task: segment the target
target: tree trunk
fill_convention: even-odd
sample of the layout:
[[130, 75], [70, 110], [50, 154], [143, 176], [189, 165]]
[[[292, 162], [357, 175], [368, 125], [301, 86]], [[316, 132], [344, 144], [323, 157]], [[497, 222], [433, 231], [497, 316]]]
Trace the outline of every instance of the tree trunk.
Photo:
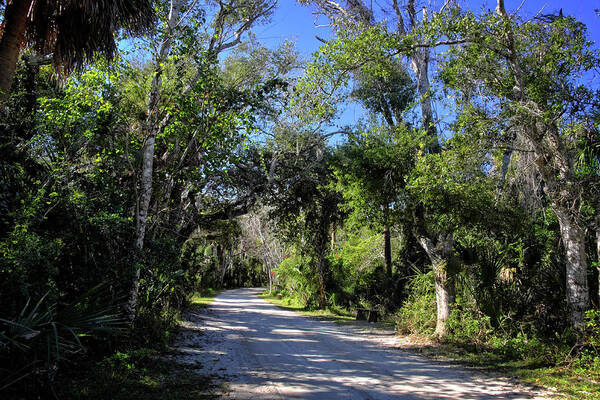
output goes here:
[[422, 125], [425, 130], [430, 141], [428, 148], [431, 153], [439, 153], [441, 150], [437, 136], [437, 131], [434, 122], [432, 107], [430, 82], [428, 77], [429, 51], [429, 47], [424, 47], [411, 57], [411, 66], [417, 77], [417, 89], [419, 97], [422, 116]]
[[330, 224], [330, 232], [331, 238], [330, 236], [331, 244], [331, 250], [332, 254], [335, 250], [336, 236], [336, 229], [335, 222], [332, 221]]
[[6, 5], [3, 22], [4, 26], [3, 33], [0, 42], [0, 106], [4, 107], [7, 98], [9, 94], [16, 69], [21, 47], [23, 44], [27, 27], [27, 16], [33, 0], [14, 0]]
[[506, 175], [507, 175], [511, 160], [513, 151], [509, 148], [508, 148], [504, 150], [501, 167], [500, 177], [499, 181], [498, 186], [501, 190], [504, 186], [506, 181]]
[[[419, 97], [421, 109], [423, 130], [425, 129], [430, 140], [428, 150], [432, 153], [439, 153], [441, 150], [437, 136], [437, 131], [434, 122], [431, 94], [431, 88], [428, 74], [428, 70], [430, 59], [430, 48], [426, 46], [415, 51], [410, 58], [411, 66], [417, 78], [417, 90]], [[411, 30], [415, 28], [417, 24], [415, 5], [415, 0], [409, 0], [407, 6], [409, 17]], [[405, 34], [403, 26], [403, 22], [399, 13], [399, 28], [402, 22], [401, 33]], [[423, 20], [427, 21], [427, 15], [426, 8], [423, 8]]]
[[[580, 188], [576, 180], [572, 164], [569, 158], [568, 152], [562, 142], [556, 125], [547, 125], [542, 122], [529, 127], [525, 134], [533, 148], [536, 159], [536, 165], [545, 183], [544, 190], [550, 200], [554, 212], [559, 222], [561, 238], [565, 247], [566, 269], [566, 286], [570, 317], [573, 327], [578, 329], [583, 327], [585, 312], [589, 306], [589, 290], [587, 278], [587, 260], [585, 248], [585, 233], [583, 221], [579, 212], [580, 198]], [[544, 142], [535, 139], [543, 136]]]
[[324, 310], [327, 306], [326, 291], [326, 264], [327, 260], [322, 253], [318, 255], [318, 269], [319, 291], [319, 307]]
[[269, 295], [273, 294], [272, 293], [273, 279], [273, 271], [269, 264], [267, 262], [266, 267], [267, 265], [268, 283]]
[[[587, 279], [587, 259], [585, 249], [585, 232], [583, 228], [583, 223], [579, 210], [580, 198], [579, 189], [569, 157], [560, 137], [556, 126], [539, 123], [530, 127], [526, 130], [525, 135], [534, 150], [537, 168], [544, 181], [544, 191], [550, 200], [553, 211], [557, 217], [560, 228], [561, 238], [565, 247], [567, 299], [571, 323], [576, 328], [581, 328], [584, 323], [585, 312], [589, 305], [589, 289]], [[543, 142], [535, 138], [544, 137]]]
[[[177, 23], [183, 0], [172, 3], [166, 32], [155, 61], [155, 69], [150, 91], [145, 126], [147, 134], [142, 150], [142, 168], [139, 185], [140, 189], [136, 210], [136, 229], [135, 248], [140, 256], [143, 250], [152, 193], [153, 168], [156, 136], [161, 129], [159, 125], [159, 102], [162, 84], [163, 66], [170, 52], [173, 40], [173, 31]], [[141, 268], [141, 263], [137, 262], [129, 300], [125, 308], [130, 320], [135, 319], [137, 304]]]
[[319, 307], [324, 310], [327, 306], [326, 291], [327, 267], [327, 262], [326, 253], [328, 245], [328, 234], [327, 236], [329, 225], [328, 219], [324, 215], [321, 221], [315, 239], [315, 246], [317, 261], [317, 273], [319, 285]]
[[391, 245], [391, 241], [390, 228], [386, 223], [384, 230], [384, 253], [386, 268], [386, 272], [388, 277], [392, 278], [392, 264]]
[[569, 214], [569, 210], [566, 210], [562, 207], [553, 204], [553, 209], [558, 218], [562, 239], [565, 247], [566, 255], [566, 279], [567, 299], [570, 312], [571, 322], [575, 328], [580, 328], [584, 326], [585, 313], [589, 305], [589, 291], [587, 279], [587, 262], [585, 250], [585, 233], [576, 218]]
[[448, 259], [440, 258], [432, 264], [435, 278], [435, 284], [437, 311], [437, 317], [435, 335], [439, 337], [443, 337], [447, 335], [447, 329], [446, 322], [450, 315], [452, 307], [455, 301], [455, 286], [453, 277], [450, 277], [448, 273]]
[[439, 234], [435, 245], [431, 239], [424, 237], [418, 237], [419, 242], [428, 255], [432, 264], [434, 274], [436, 298], [437, 316], [435, 335], [439, 337], [443, 337], [447, 335], [446, 321], [450, 315], [455, 299], [455, 284], [452, 272], [448, 270], [449, 262], [452, 255], [454, 239], [451, 233], [447, 234]]

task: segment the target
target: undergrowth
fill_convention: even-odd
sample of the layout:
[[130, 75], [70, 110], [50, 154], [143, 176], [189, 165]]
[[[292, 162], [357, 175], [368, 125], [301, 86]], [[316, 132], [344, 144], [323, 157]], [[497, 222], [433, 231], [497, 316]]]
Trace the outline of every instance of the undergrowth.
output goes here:
[[406, 347], [424, 354], [460, 362], [486, 371], [497, 372], [516, 377], [528, 384], [554, 388], [564, 395], [574, 399], [600, 399], [600, 310], [587, 311], [585, 328], [580, 333], [570, 329], [561, 332], [556, 332], [552, 338], [535, 331], [533, 324], [519, 320], [510, 315], [501, 316], [493, 323], [491, 318], [479, 311], [471, 298], [463, 292], [458, 294], [455, 306], [447, 323], [449, 334], [442, 339], [432, 337], [436, 321], [434, 285], [432, 272], [416, 274], [409, 285], [410, 293], [407, 300], [397, 314], [397, 330], [402, 334], [410, 335]]
[[140, 348], [126, 352], [118, 352], [90, 366], [94, 373], [85, 373], [81, 375], [73, 375], [71, 384], [64, 388], [66, 392], [64, 398], [83, 400], [102, 399], [126, 400], [133, 399], [155, 400], [186, 399], [202, 399], [217, 398], [209, 392], [214, 388], [209, 377], [198, 373], [196, 369], [199, 365], [185, 366], [165, 357], [162, 353], [154, 349]]

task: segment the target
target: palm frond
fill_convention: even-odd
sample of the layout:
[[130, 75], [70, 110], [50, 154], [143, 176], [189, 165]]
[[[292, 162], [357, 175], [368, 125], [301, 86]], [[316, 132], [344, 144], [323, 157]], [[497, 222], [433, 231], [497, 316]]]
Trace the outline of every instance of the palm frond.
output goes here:
[[27, 33], [28, 42], [35, 44], [38, 51], [44, 54], [52, 54], [55, 65], [59, 66], [67, 70], [78, 66], [100, 54], [111, 58], [118, 52], [114, 34], [121, 29], [131, 34], [138, 34], [148, 32], [152, 27], [155, 13], [150, 0], [61, 0], [57, 1], [43, 0], [35, 2], [31, 13], [31, 20]]

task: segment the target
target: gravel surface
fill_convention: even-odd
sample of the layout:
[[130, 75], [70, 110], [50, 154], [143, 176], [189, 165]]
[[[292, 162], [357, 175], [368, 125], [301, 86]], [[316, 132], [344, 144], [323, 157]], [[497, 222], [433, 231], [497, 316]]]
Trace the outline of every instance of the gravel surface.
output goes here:
[[200, 372], [220, 377], [226, 384], [222, 397], [236, 399], [465, 399], [543, 399], [547, 397], [503, 379], [469, 371], [450, 363], [433, 361], [397, 348], [398, 337], [391, 332], [369, 329], [361, 329], [321, 321], [282, 309], [256, 296], [263, 289], [238, 289], [222, 292], [208, 308], [190, 314], [184, 330], [177, 343], [177, 361], [199, 366]]

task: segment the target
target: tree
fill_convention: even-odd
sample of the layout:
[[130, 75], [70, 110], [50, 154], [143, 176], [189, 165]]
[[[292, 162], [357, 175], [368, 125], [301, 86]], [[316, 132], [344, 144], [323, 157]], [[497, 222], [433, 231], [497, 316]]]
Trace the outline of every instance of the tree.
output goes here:
[[114, 34], [122, 28], [133, 35], [149, 31], [154, 21], [154, 12], [150, 0], [113, 0], [98, 2], [82, 2], [70, 0], [51, 1], [45, 0], [9, 0], [4, 10], [3, 23], [0, 41], [0, 104], [4, 104], [12, 83], [19, 55], [25, 43], [33, 44], [35, 49], [43, 56], [50, 55], [55, 66], [68, 70], [99, 54], [113, 58], [117, 50]]
[[[396, 21], [395, 28], [389, 28], [387, 22], [375, 23], [372, 12], [360, 1], [349, 2], [346, 9], [335, 2], [315, 0], [323, 14], [329, 16], [337, 30], [337, 38], [325, 44], [312, 66], [308, 69], [307, 76], [316, 75], [330, 76], [330, 84], [334, 87], [343, 85], [344, 81], [342, 77], [352, 71], [359, 77], [366, 72], [380, 81], [382, 77], [394, 77], [388, 72], [396, 70], [398, 78], [404, 70], [397, 60], [401, 57], [407, 58], [416, 77], [416, 87], [419, 98], [421, 124], [423, 131], [427, 133], [427, 142], [423, 148], [428, 153], [435, 154], [441, 151], [433, 114], [432, 97], [429, 73], [431, 44], [427, 42], [427, 37], [418, 36], [420, 26], [429, 24], [426, 6], [424, 7], [421, 19], [418, 19], [414, 0], [409, 0], [406, 5], [409, 23], [406, 27], [404, 13], [397, 1], [393, 1], [390, 12]], [[446, 265], [453, 252], [454, 241], [452, 232], [421, 229], [417, 234], [418, 241], [429, 256], [433, 266]], [[382, 93], [370, 90], [363, 93], [372, 96], [369, 103], [364, 103], [369, 107], [378, 106], [388, 124], [394, 123], [389, 107], [392, 103], [385, 104], [379, 99]], [[447, 316], [453, 299], [451, 294], [453, 282], [444, 278], [444, 282], [439, 282], [438, 288], [446, 290], [448, 294], [438, 310], [440, 315]], [[431, 219], [425, 213], [425, 208], [411, 208], [414, 213], [415, 226], [422, 226]], [[442, 317], [438, 322], [437, 334], [441, 335], [445, 333], [444, 322], [447, 317]], [[389, 88], [383, 91], [389, 99]], [[365, 89], [373, 85], [366, 81]], [[444, 274], [440, 273], [435, 276], [443, 279]]]
[[[363, 32], [376, 27], [384, 27], [385, 32], [389, 35], [387, 39], [373, 47], [381, 46], [385, 42], [389, 43], [389, 36], [404, 36], [409, 35], [422, 24], [428, 24], [427, 6], [423, 6], [421, 20], [418, 19], [415, 0], [408, 0], [405, 7], [401, 6], [398, 0], [392, 0], [391, 10], [382, 9], [387, 18], [391, 13], [396, 22], [396, 31], [390, 30], [385, 26], [388, 22], [376, 21], [372, 8], [368, 7], [363, 0], [347, 1], [345, 8], [341, 3], [329, 0], [302, 0], [302, 2], [315, 4], [321, 13], [330, 19], [333, 27], [341, 31]], [[416, 76], [417, 85], [417, 92], [419, 96], [422, 122], [423, 129], [427, 131], [430, 140], [429, 151], [434, 152], [442, 151], [437, 136], [433, 111], [431, 87], [429, 73], [431, 47], [417, 40], [408, 49], [403, 41], [397, 42], [395, 47], [396, 53], [405, 54], [410, 62], [410, 66]], [[360, 57], [368, 57], [369, 51], [356, 55]], [[404, 22], [408, 18], [408, 25]]]
[[339, 200], [337, 193], [330, 189], [331, 173], [328, 167], [328, 161], [331, 157], [331, 152], [326, 146], [323, 135], [306, 132], [295, 132], [283, 131], [281, 136], [276, 136], [280, 143], [273, 143], [274, 149], [268, 150], [266, 154], [277, 155], [277, 164], [272, 164], [272, 179], [263, 200], [271, 207], [270, 216], [275, 219], [288, 240], [299, 245], [301, 252], [311, 258], [313, 267], [317, 274], [319, 295], [318, 303], [321, 308], [327, 307], [327, 297], [329, 274], [327, 255], [329, 248], [329, 236], [330, 226], [337, 216], [337, 207]]
[[[428, 256], [433, 269], [436, 298], [437, 318], [435, 334], [441, 338], [448, 333], [446, 322], [450, 315], [455, 299], [455, 285], [460, 266], [460, 262], [456, 255], [455, 244], [458, 239], [470, 232], [487, 231], [497, 222], [497, 214], [493, 194], [494, 182], [485, 172], [485, 150], [474, 148], [468, 137], [460, 132], [455, 132], [453, 138], [446, 143], [446, 149], [440, 153], [426, 153], [420, 150], [413, 169], [408, 174], [407, 185], [413, 217], [412, 227], [414, 235]], [[425, 148], [425, 142], [420, 146]]]
[[509, 121], [510, 131], [487, 131], [486, 135], [495, 134], [504, 135], [517, 133], [522, 136], [534, 156], [536, 169], [543, 181], [543, 189], [560, 224], [561, 235], [565, 248], [567, 297], [572, 325], [580, 328], [584, 321], [584, 313], [590, 303], [587, 279], [587, 260], [585, 244], [585, 228], [580, 212], [582, 188], [576, 177], [573, 160], [573, 138], [578, 132], [577, 126], [593, 109], [597, 94], [582, 84], [579, 78], [595, 68], [599, 61], [586, 38], [585, 26], [569, 17], [556, 18], [550, 23], [534, 19], [525, 22], [506, 12], [503, 0], [498, 0], [496, 12], [486, 14], [478, 19], [468, 12], [459, 19], [456, 9], [446, 21], [443, 30], [450, 39], [463, 40], [465, 44], [452, 50], [443, 71], [442, 76], [448, 88], [456, 89], [462, 95], [456, 98], [462, 106], [461, 111], [480, 121]]
[[[170, 59], [174, 60], [176, 68], [184, 68], [183, 57], [176, 57], [182, 49], [187, 52], [185, 60], [195, 59], [187, 80], [179, 83], [177, 97], [183, 100], [185, 104], [195, 104], [202, 109], [203, 101], [209, 93], [205, 91], [198, 96], [196, 91], [209, 90], [202, 78], [206, 76], [207, 65], [211, 66], [222, 52], [241, 43], [242, 37], [254, 24], [269, 17], [273, 10], [275, 4], [269, 0], [219, 2], [215, 7], [210, 32], [207, 39], [194, 29], [209, 26], [201, 24], [204, 20], [201, 11], [192, 7], [198, 7], [197, 3], [184, 0], [173, 0], [168, 8], [161, 13], [163, 28], [158, 38], [159, 43], [153, 57], [153, 73], [148, 95], [146, 117], [142, 125], [145, 139], [141, 153], [141, 169], [139, 177], [138, 203], [136, 209], [136, 248], [139, 252], [143, 251], [153, 191], [153, 182], [156, 139], [172, 124], [182, 127], [176, 122], [179, 115], [175, 107], [165, 106], [165, 101], [163, 81], [166, 62]], [[135, 314], [140, 272], [137, 268], [127, 308], [131, 319]], [[194, 140], [199, 131], [196, 131], [191, 140], [181, 153], [166, 151], [164, 156], [176, 154], [183, 157], [192, 156], [189, 145], [197, 146], [198, 142]], [[221, 133], [227, 135], [232, 132], [227, 130], [233, 126], [216, 125], [224, 128]], [[229, 121], [235, 125], [235, 117], [231, 115], [234, 119]], [[172, 180], [168, 187], [174, 186]], [[181, 192], [186, 189], [180, 186]], [[170, 192], [167, 198], [172, 198]], [[174, 45], [179, 46], [173, 50]]]
[[342, 207], [350, 211], [353, 219], [363, 224], [375, 225], [382, 228], [384, 236], [384, 255], [387, 274], [390, 278], [392, 274], [392, 254], [390, 228], [401, 219], [406, 210], [405, 176], [409, 173], [414, 164], [416, 143], [412, 141], [412, 135], [406, 126], [399, 126], [395, 128], [373, 128], [363, 133], [349, 135], [348, 142], [339, 147], [331, 164], [336, 180], [336, 188], [342, 195], [345, 201]]

